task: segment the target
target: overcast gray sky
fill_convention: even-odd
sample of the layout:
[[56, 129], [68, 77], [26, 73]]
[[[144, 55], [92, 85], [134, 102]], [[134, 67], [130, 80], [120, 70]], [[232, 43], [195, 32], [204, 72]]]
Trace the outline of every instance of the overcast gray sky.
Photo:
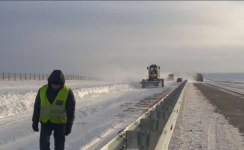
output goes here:
[[66, 74], [74, 74], [92, 76], [112, 75], [117, 77], [142, 78], [146, 76], [146, 66], [154, 63], [161, 66], [161, 72], [183, 73], [200, 72], [244, 72], [244, 6], [243, 2], [227, 1], [223, 2], [219, 1], [205, 2], [206, 1], [177, 2], [155, 1], [151, 2], [147, 1], [121, 1], [117, 2], [107, 1], [94, 2], [80, 1], [54, 1], [50, 2], [40, 1], [36, 2], [30, 1], [12, 1], [10, 2], [0, 1], [0, 71], [19, 73], [49, 73], [55, 69], [60, 69]]

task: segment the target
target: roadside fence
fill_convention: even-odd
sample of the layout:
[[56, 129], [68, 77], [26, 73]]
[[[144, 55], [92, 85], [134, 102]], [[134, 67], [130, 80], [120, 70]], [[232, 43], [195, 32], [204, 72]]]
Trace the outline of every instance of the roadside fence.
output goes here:
[[[15, 81], [20, 80], [18, 81], [25, 80], [47, 80], [49, 76], [49, 74], [38, 74], [28, 73], [30, 74], [26, 73], [5, 73], [3, 72], [0, 76], [1, 77], [0, 80], [7, 81]], [[63, 75], [65, 76], [65, 80], [75, 80], [92, 81], [103, 81], [103, 79], [102, 78], [86, 76], [72, 75]]]

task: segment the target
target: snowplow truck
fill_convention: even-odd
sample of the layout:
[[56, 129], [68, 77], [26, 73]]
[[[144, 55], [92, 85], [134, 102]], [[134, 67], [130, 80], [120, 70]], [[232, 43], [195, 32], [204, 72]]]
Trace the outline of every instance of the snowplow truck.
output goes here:
[[203, 75], [201, 73], [197, 73], [197, 77], [196, 77], [198, 82], [203, 82]]
[[153, 64], [147, 67], [148, 73], [148, 79], [142, 79], [141, 83], [142, 87], [142, 88], [149, 87], [164, 87], [164, 80], [162, 79], [160, 79], [160, 66], [155, 65], [157, 64]]

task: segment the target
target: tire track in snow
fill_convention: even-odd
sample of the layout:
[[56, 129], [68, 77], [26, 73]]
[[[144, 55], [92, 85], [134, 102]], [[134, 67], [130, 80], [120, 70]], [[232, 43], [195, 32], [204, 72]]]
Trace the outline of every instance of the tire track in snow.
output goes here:
[[211, 122], [211, 123], [208, 129], [208, 150], [215, 150], [217, 146], [217, 141], [216, 143], [217, 139], [216, 141], [217, 136], [215, 135], [217, 135], [216, 128], [216, 124], [217, 116], [218, 115], [214, 114], [212, 119]]

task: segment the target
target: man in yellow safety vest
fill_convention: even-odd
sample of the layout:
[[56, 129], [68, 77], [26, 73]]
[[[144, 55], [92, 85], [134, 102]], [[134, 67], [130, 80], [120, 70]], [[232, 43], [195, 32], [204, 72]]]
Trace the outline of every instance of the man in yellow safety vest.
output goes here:
[[48, 79], [48, 83], [40, 88], [36, 97], [34, 105], [34, 110], [32, 120], [32, 127], [34, 131], [38, 132], [39, 130], [38, 124], [41, 123], [40, 143], [40, 150], [50, 150], [50, 136], [54, 130], [55, 150], [64, 150], [65, 146], [65, 136], [70, 135], [72, 127], [75, 116], [75, 100], [74, 95], [72, 91], [69, 87], [65, 85], [65, 79], [63, 74], [61, 70], [54, 70], [51, 74]]

